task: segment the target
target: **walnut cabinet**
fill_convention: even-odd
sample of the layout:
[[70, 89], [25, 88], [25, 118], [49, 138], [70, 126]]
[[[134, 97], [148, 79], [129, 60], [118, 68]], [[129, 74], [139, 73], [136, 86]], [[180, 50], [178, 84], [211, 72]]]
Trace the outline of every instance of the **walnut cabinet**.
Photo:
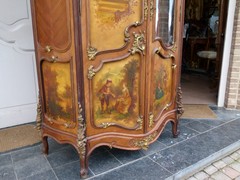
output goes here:
[[31, 0], [34, 35], [39, 86], [39, 98], [37, 124], [42, 136], [44, 153], [48, 154], [48, 145], [47, 138], [51, 137], [60, 143], [68, 143], [74, 146], [79, 154], [81, 167], [80, 173], [82, 177], [86, 177], [88, 168], [88, 158], [95, 148], [102, 146], [106, 146], [128, 150], [147, 149], [149, 144], [155, 141], [160, 135], [164, 127], [168, 122], [172, 122], [172, 135], [177, 136], [178, 119], [183, 111], [181, 100], [181, 89], [179, 83], [181, 67], [182, 33], [182, 28], [184, 12], [184, 0]]

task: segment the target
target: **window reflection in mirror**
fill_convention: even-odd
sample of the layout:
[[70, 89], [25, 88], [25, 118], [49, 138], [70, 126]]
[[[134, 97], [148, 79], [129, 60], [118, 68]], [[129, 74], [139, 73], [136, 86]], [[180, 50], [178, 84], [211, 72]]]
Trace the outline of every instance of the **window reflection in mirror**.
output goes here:
[[156, 0], [156, 10], [155, 29], [156, 37], [161, 39], [165, 45], [166, 46], [168, 47], [173, 45], [174, 41], [174, 14], [175, 0]]

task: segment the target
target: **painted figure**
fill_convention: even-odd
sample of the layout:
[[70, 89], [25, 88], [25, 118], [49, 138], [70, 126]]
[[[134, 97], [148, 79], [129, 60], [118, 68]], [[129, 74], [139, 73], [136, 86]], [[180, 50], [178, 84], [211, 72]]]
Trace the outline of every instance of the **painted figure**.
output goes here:
[[115, 96], [111, 91], [112, 80], [111, 79], [107, 79], [106, 83], [105, 83], [99, 91], [99, 99], [101, 103], [101, 110], [103, 114], [105, 112], [104, 110], [104, 106], [106, 103], [106, 112], [110, 113], [111, 113], [110, 109], [109, 108], [110, 99], [111, 97], [115, 98]]
[[127, 114], [131, 105], [132, 100], [130, 95], [129, 92], [129, 91], [125, 83], [123, 83], [122, 95], [117, 99], [115, 107], [116, 111], [122, 114]]
[[160, 82], [159, 82], [157, 87], [156, 88], [155, 93], [155, 97], [157, 100], [161, 99], [164, 95], [164, 93], [161, 87]]

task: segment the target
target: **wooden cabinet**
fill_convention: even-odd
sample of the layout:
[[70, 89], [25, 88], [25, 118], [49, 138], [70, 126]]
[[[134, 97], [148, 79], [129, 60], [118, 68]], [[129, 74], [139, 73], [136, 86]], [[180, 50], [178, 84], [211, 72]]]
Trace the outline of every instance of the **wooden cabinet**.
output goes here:
[[32, 10], [40, 94], [38, 110], [38, 126], [42, 133], [44, 148], [44, 153], [48, 153], [47, 137], [52, 137], [60, 143], [68, 143], [73, 145], [78, 151], [81, 163], [81, 176], [87, 176], [88, 159], [92, 151], [99, 146], [106, 145], [112, 147], [131, 150], [147, 149], [148, 145], [156, 140], [159, 136], [167, 122], [171, 121], [173, 126], [173, 135], [177, 136], [178, 117], [182, 114], [181, 89], [179, 84], [181, 64], [182, 36], [182, 30], [184, 6], [184, 1], [170, 0], [53, 0], [31, 0]]

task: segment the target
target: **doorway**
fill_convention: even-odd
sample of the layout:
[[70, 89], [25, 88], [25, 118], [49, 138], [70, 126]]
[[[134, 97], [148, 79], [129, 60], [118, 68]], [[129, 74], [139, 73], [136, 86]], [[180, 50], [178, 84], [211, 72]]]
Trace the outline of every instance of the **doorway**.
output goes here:
[[223, 54], [224, 40], [226, 28], [228, 4], [228, 0], [186, 0], [185, 9], [184, 34], [183, 45], [183, 51], [182, 74], [181, 82], [183, 93], [183, 104], [201, 104], [216, 105], [218, 100], [218, 95], [222, 61]]

